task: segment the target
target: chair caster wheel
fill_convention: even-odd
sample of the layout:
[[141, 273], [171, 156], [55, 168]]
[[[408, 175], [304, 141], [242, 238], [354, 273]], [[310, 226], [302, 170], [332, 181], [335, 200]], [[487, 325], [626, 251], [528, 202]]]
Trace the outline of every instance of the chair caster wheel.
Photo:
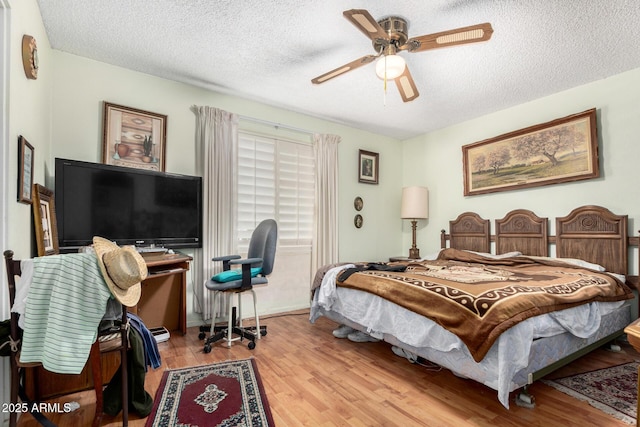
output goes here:
[[260, 332], [261, 336], [266, 336], [267, 334], [267, 330], [261, 330]]
[[210, 353], [212, 349], [210, 344], [207, 344], [205, 345], [203, 350], [205, 354], [206, 354]]
[[198, 336], [199, 339], [202, 340], [204, 339], [206, 335], [205, 334], [204, 332], [200, 332]]
[[248, 344], [248, 349], [252, 350], [254, 349], [256, 345], [255, 342], [251, 341]]

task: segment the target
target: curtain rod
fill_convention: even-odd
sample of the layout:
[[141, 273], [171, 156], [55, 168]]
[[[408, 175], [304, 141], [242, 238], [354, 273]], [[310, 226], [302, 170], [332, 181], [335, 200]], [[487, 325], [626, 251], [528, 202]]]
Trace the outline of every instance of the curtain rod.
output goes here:
[[307, 130], [278, 123], [269, 121], [241, 115], [240, 114], [238, 119], [252, 122], [266, 125], [274, 127], [276, 130], [280, 128], [305, 134], [313, 136], [314, 132]]

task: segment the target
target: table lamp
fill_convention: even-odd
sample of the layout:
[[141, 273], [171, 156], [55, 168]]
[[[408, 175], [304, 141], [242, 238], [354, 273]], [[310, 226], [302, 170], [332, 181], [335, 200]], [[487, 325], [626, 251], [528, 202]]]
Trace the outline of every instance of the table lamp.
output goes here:
[[409, 259], [420, 259], [419, 250], [416, 245], [416, 235], [417, 219], [428, 219], [428, 190], [426, 187], [414, 186], [409, 187], [404, 187], [402, 191], [401, 214], [401, 219], [410, 219], [412, 227], [412, 246], [409, 252]]

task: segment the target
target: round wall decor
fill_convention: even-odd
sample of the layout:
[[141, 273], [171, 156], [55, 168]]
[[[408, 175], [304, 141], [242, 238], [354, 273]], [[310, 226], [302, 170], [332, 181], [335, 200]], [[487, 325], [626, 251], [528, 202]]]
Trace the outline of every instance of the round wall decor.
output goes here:
[[354, 207], [356, 211], [361, 211], [363, 207], [363, 199], [359, 196], [354, 199]]
[[362, 215], [358, 214], [354, 217], [354, 224], [357, 229], [361, 228], [363, 224], [363, 219]]
[[26, 77], [29, 79], [37, 79], [38, 69], [39, 67], [36, 41], [33, 37], [28, 35], [24, 35], [22, 41], [22, 53], [23, 65]]

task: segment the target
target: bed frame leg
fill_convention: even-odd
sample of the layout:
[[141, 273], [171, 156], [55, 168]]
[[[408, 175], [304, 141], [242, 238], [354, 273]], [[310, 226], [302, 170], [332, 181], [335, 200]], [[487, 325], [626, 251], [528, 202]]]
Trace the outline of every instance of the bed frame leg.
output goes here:
[[516, 399], [516, 404], [519, 406], [531, 409], [535, 408], [535, 397], [528, 392], [528, 386], [524, 386], [522, 390], [517, 394]]

